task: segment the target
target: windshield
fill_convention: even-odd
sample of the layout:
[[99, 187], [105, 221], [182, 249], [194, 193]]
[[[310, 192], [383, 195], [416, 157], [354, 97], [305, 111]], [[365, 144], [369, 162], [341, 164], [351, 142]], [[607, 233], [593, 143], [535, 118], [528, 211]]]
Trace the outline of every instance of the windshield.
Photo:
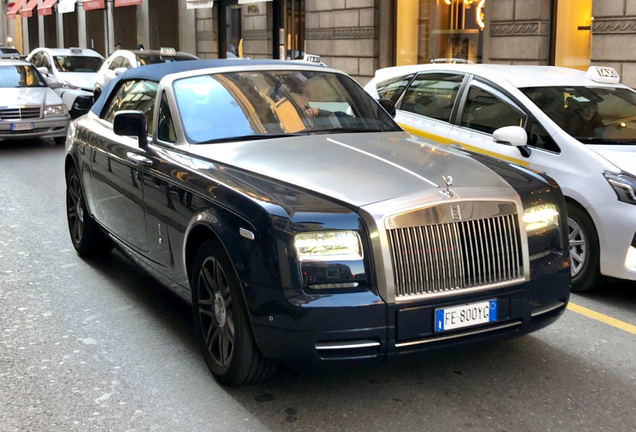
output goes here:
[[174, 62], [196, 60], [196, 58], [189, 56], [184, 56], [180, 55], [174, 56], [163, 56], [159, 54], [137, 54], [137, 66], [139, 67], [147, 65], [163, 63], [170, 63]]
[[293, 71], [274, 71], [240, 72], [206, 75], [178, 80], [173, 84], [184, 128], [189, 141], [193, 143], [206, 143], [240, 138], [253, 139], [274, 136], [290, 136], [299, 134], [394, 131], [401, 130], [388, 114], [358, 85], [350, 78], [339, 74], [297, 70]]
[[101, 57], [77, 56], [72, 56], [55, 56], [53, 57], [56, 68], [61, 72], [87, 72], [85, 73], [97, 72], [101, 67], [104, 61]]
[[48, 87], [41, 79], [34, 67], [30, 66], [16, 65], [18, 66], [0, 66], [0, 88], [10, 88], [33, 87]]
[[0, 53], [3, 54], [19, 54], [18, 50], [13, 48], [0, 48]]
[[599, 87], [542, 87], [521, 89], [529, 98], [566, 132], [583, 143], [590, 144], [636, 144], [636, 92], [623, 88]]

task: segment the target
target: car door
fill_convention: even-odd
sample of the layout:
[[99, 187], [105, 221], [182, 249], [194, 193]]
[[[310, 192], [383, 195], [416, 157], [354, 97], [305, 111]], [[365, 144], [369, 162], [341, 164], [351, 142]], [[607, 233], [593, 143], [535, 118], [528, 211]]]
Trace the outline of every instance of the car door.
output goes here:
[[521, 107], [502, 91], [486, 83], [476, 79], [472, 79], [458, 106], [458, 116], [457, 125], [453, 127], [448, 137], [449, 144], [457, 147], [509, 161], [525, 166], [529, 166], [529, 158], [523, 156], [518, 148], [510, 145], [499, 144], [494, 141], [492, 135], [495, 130], [507, 126], [516, 126], [525, 127], [528, 116]]
[[116, 74], [115, 74], [114, 70], [120, 67], [122, 67], [122, 62], [124, 58], [122, 56], [118, 56], [113, 59], [109, 65], [104, 71], [104, 86], [105, 86], [112, 80], [116, 78]]
[[451, 118], [454, 106], [465, 78], [464, 74], [434, 72], [418, 74], [411, 82], [397, 104], [396, 122], [405, 130], [414, 134], [440, 143], [447, 144], [447, 139], [452, 129]]
[[91, 159], [92, 185], [96, 217], [108, 230], [126, 244], [139, 251], [146, 252], [150, 249], [144, 209], [143, 171], [145, 150], [140, 148], [136, 138], [126, 137], [115, 135], [112, 128], [115, 113], [124, 110], [142, 110], [151, 125], [154, 112], [154, 105], [158, 84], [154, 82], [142, 80], [132, 80], [119, 83], [102, 112], [101, 119], [102, 128], [99, 133], [93, 135], [90, 145], [95, 151]]

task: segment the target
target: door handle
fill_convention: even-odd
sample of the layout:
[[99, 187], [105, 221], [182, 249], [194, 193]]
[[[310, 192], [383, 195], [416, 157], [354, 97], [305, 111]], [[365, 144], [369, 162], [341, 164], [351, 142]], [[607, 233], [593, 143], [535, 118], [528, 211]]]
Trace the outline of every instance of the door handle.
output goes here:
[[127, 154], [127, 158], [135, 165], [139, 167], [146, 166], [152, 166], [153, 162], [151, 159], [145, 157], [145, 156], [137, 154], [132, 152], [128, 152]]

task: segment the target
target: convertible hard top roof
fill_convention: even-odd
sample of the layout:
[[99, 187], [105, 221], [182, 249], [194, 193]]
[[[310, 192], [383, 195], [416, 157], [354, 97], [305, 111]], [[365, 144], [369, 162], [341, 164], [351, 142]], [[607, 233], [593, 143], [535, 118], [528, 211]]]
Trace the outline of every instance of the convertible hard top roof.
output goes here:
[[298, 68], [304, 65], [309, 66], [320, 67], [320, 64], [316, 64], [276, 60], [225, 59], [216, 59], [212, 60], [197, 60], [181, 62], [164, 63], [152, 65], [129, 69], [115, 79], [111, 80], [104, 90], [102, 94], [90, 110], [99, 116], [111, 92], [120, 81], [137, 80], [145, 80], [159, 82], [166, 76], [185, 72], [215, 68], [225, 68], [229, 67], [234, 68], [260, 66], [288, 66], [291, 68]]

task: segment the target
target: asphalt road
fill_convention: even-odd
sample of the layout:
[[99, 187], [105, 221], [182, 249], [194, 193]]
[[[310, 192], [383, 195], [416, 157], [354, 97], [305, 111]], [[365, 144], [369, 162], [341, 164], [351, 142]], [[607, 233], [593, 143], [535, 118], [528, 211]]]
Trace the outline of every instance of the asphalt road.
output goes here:
[[436, 356], [406, 363], [393, 363], [376, 368], [321, 372], [283, 368], [268, 383], [229, 389], [217, 385], [198, 352], [189, 305], [162, 287], [117, 252], [100, 262], [82, 260], [74, 253], [67, 231], [64, 202], [63, 148], [48, 141], [0, 142], [0, 431], [86, 431], [90, 430], [187, 431], [303, 431], [307, 430], [376, 431], [630, 431], [636, 428], [636, 333], [636, 284], [609, 283], [596, 294], [572, 296], [572, 303], [600, 313], [599, 320], [616, 319], [608, 324], [570, 310], [554, 325], [523, 338], [459, 354]]

